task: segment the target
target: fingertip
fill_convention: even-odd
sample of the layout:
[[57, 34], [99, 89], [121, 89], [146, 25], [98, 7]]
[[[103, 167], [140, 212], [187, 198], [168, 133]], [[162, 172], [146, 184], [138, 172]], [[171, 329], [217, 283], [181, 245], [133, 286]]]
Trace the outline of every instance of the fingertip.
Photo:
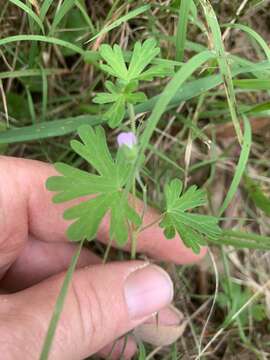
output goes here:
[[165, 308], [158, 312], [158, 316], [154, 316], [150, 318], [144, 323], [140, 325], [134, 330], [134, 334], [137, 340], [148, 343], [155, 346], [166, 346], [170, 345], [178, 340], [182, 336], [187, 324], [185, 320], [184, 316], [178, 309], [171, 305]]
[[208, 252], [208, 247], [204, 246], [206, 247], [202, 247], [200, 251], [200, 254], [198, 256], [198, 261], [202, 260], [206, 255]]
[[[138, 239], [137, 248], [138, 252], [143, 252], [152, 257], [156, 259], [166, 261], [173, 262], [180, 265], [183, 264], [190, 264], [195, 263], [201, 260], [205, 255], [207, 251], [206, 247], [201, 248], [200, 253], [196, 255], [191, 249], [186, 246], [178, 234], [174, 238], [169, 240], [164, 237], [163, 229], [159, 225], [160, 213], [156, 209], [149, 207], [146, 212], [144, 218], [144, 230], [138, 235]], [[142, 209], [143, 205], [140, 199], [136, 199], [136, 205], [137, 209]], [[148, 227], [149, 223], [150, 224], [156, 224]]]
[[186, 246], [178, 235], [175, 238], [168, 240], [164, 237], [162, 229], [156, 226], [148, 229], [146, 231], [141, 233], [138, 243], [138, 252], [145, 252], [151, 257], [160, 260], [174, 263], [178, 265], [184, 265], [196, 263], [203, 259], [207, 252], [207, 247], [202, 247], [198, 255], [190, 248]]
[[[174, 262], [179, 265], [182, 265], [195, 264], [199, 262], [204, 258], [208, 251], [208, 249], [209, 248], [205, 247], [200, 248], [200, 252], [198, 254], [194, 252], [193, 251], [192, 249], [188, 248], [182, 243], [180, 253], [181, 251], [181, 255], [177, 258], [175, 258]], [[182, 242], [179, 238], [178, 241], [180, 241]]]
[[162, 309], [156, 314], [151, 317], [144, 322], [143, 324], [152, 324], [158, 326], [160, 325], [165, 326], [173, 326], [180, 325], [184, 320], [184, 314], [172, 304], [170, 304], [170, 305]]

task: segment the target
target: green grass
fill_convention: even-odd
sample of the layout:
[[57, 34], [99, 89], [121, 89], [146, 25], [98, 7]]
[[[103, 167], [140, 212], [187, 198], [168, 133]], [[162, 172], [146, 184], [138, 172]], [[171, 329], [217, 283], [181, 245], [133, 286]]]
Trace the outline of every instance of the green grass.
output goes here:
[[12, 3], [20, 8], [26, 13], [27, 13], [30, 18], [36, 23], [43, 33], [44, 33], [44, 27], [40, 18], [36, 13], [23, 2], [19, 0], [8, 0]]
[[190, 8], [193, 2], [192, 0], [181, 0], [180, 4], [178, 20], [176, 39], [176, 58], [177, 60], [182, 62], [184, 59], [184, 55], [186, 39], [187, 31], [188, 20]]
[[[134, 108], [140, 132], [140, 152], [134, 171], [145, 155], [148, 160], [141, 174], [142, 183], [146, 185], [149, 203], [160, 208], [164, 200], [163, 193], [164, 184], [174, 177], [185, 180], [187, 185], [196, 184], [207, 191], [208, 203], [203, 211], [207, 214], [222, 215], [221, 224], [225, 230], [222, 241], [226, 244], [222, 252], [213, 243], [215, 262], [224, 264], [224, 269], [218, 267], [220, 278], [227, 274], [230, 284], [240, 283], [244, 294], [246, 289], [254, 293], [242, 308], [234, 308], [234, 302], [228, 302], [224, 308], [216, 302], [202, 340], [202, 351], [208, 351], [208, 359], [233, 359], [236, 352], [241, 357], [260, 358], [258, 352], [268, 352], [266, 319], [259, 321], [250, 315], [244, 327], [236, 319], [243, 311], [258, 303], [267, 309], [265, 284], [270, 272], [266, 251], [270, 245], [269, 200], [270, 196], [269, 163], [270, 159], [269, 140], [269, 125], [263, 128], [261, 123], [270, 116], [269, 94], [270, 88], [270, 54], [267, 17], [270, 10], [267, 2], [249, 1], [238, 15], [237, 12], [243, 1], [225, 2], [178, 0], [167, 2], [151, 2], [120, 0], [101, 4], [94, 0], [89, 7], [86, 1], [65, 0], [60, 3], [50, 0], [39, 2], [39, 10], [29, 1], [8, 0], [0, 11], [0, 80], [2, 84], [0, 97], [1, 153], [52, 162], [59, 161], [86, 167], [69, 149], [68, 144], [81, 124], [89, 124], [93, 126], [104, 123], [102, 115], [105, 110], [92, 102], [97, 92], [103, 91], [106, 78], [100, 67], [99, 45], [120, 43], [127, 61], [135, 42], [155, 37], [162, 51], [155, 63], [167, 65], [173, 72], [172, 77], [143, 84], [140, 90], [147, 94], [148, 99]], [[174, 267], [173, 271], [176, 288], [175, 303], [191, 318], [185, 336], [171, 348], [164, 348], [155, 353], [149, 344], [141, 344], [138, 359], [160, 359], [195, 358], [205, 320], [210, 310], [215, 280], [211, 264], [204, 270], [200, 267]], [[69, 269], [48, 333], [42, 359], [46, 360], [72, 273]], [[115, 142], [115, 132], [106, 128], [108, 139], [113, 149]], [[229, 312], [236, 320], [222, 327], [223, 321]], [[122, 130], [127, 129], [130, 115], [126, 114]], [[142, 190], [137, 188], [138, 196], [143, 197]], [[5, 118], [7, 104], [9, 119]], [[190, 150], [188, 161], [184, 154]], [[74, 261], [69, 268], [74, 270]], [[225, 40], [223, 29], [227, 31]], [[224, 292], [219, 286], [219, 294]], [[128, 189], [133, 185], [131, 180]]]
[[79, 258], [83, 244], [82, 240], [77, 250], [71, 261], [58, 296], [52, 316], [50, 322], [47, 333], [40, 356], [39, 360], [48, 360], [53, 341], [58, 322], [59, 322], [64, 304], [65, 298], [68, 292], [69, 286]]
[[251, 145], [252, 143], [252, 133], [249, 121], [245, 116], [244, 118], [244, 123], [245, 129], [243, 138], [243, 142], [241, 152], [239, 159], [239, 160], [235, 169], [233, 178], [230, 186], [227, 192], [226, 196], [222, 205], [219, 211], [219, 216], [221, 216], [231, 202], [233, 198], [236, 193], [243, 175], [246, 168], [249, 157]]

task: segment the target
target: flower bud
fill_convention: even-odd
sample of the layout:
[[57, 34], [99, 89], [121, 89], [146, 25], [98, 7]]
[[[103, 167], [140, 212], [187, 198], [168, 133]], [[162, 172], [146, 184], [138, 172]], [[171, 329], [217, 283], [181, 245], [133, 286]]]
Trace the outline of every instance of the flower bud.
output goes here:
[[118, 146], [121, 147], [125, 145], [126, 146], [131, 149], [137, 144], [137, 139], [134, 133], [130, 132], [121, 132], [118, 136], [117, 138]]
[[132, 161], [136, 158], [137, 154], [137, 140], [136, 135], [132, 132], [123, 132], [119, 134], [117, 138], [117, 142], [119, 147], [119, 149], [123, 150], [124, 153], [127, 160]]

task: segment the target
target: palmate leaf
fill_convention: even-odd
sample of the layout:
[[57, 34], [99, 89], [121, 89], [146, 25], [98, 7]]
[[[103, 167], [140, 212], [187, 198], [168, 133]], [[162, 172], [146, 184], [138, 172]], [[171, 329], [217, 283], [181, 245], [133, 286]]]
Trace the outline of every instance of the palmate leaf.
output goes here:
[[161, 77], [172, 74], [172, 71], [162, 64], [149, 66], [154, 58], [159, 54], [160, 50], [156, 45], [156, 41], [153, 39], [148, 39], [142, 43], [138, 42], [135, 44], [130, 61], [129, 66], [127, 64], [121, 48], [117, 44], [112, 47], [107, 44], [100, 45], [100, 55], [104, 62], [105, 63], [100, 64], [101, 69], [117, 79], [115, 85], [110, 81], [105, 81], [105, 86], [108, 91], [107, 93], [103, 92], [96, 95], [92, 102], [100, 104], [111, 104], [108, 109], [103, 115], [104, 120], [106, 120], [111, 128], [116, 128], [123, 121], [127, 104], [136, 104], [146, 101], [146, 95], [142, 92], [138, 92], [139, 84], [139, 80], [150, 81], [155, 77]]
[[104, 117], [108, 122], [108, 123], [111, 128], [115, 128], [123, 121], [125, 114], [125, 97], [122, 95], [121, 94], [118, 98], [106, 112], [105, 111]]
[[126, 184], [129, 174], [130, 167], [124, 160], [120, 153], [113, 159], [108, 149], [104, 131], [102, 127], [97, 127], [95, 130], [87, 125], [83, 125], [78, 131], [81, 141], [75, 140], [71, 142], [71, 146], [74, 151], [84, 159], [96, 170], [97, 174], [91, 174], [87, 172], [62, 163], [55, 164], [55, 168], [61, 175], [48, 178], [46, 185], [49, 191], [57, 192], [53, 199], [54, 202], [60, 203], [85, 196], [91, 196], [78, 204], [66, 210], [64, 213], [65, 220], [75, 220], [69, 227], [67, 233], [69, 239], [73, 241], [79, 241], [83, 239], [91, 240], [95, 237], [99, 227], [104, 217], [108, 214], [110, 221], [110, 235], [111, 239], [116, 241], [119, 246], [124, 245], [128, 239], [130, 225], [139, 226], [141, 221], [140, 217], [130, 206], [128, 202], [128, 195], [122, 190]]
[[124, 58], [121, 47], [119, 45], [115, 44], [112, 49], [111, 45], [106, 44], [102, 44], [100, 48], [100, 54], [103, 60], [105, 60], [107, 64], [101, 64], [100, 66], [102, 70], [108, 73], [113, 76], [123, 80], [126, 80], [128, 76], [128, 73]]
[[170, 69], [160, 65], [155, 65], [153, 66], [152, 66], [148, 69], [140, 74], [137, 78], [138, 80], [147, 81], [152, 81], [155, 77], [159, 77], [161, 78], [167, 76], [173, 76], [175, 72]]
[[175, 179], [165, 186], [166, 210], [165, 214], [160, 224], [161, 227], [164, 228], [164, 234], [168, 240], [175, 237], [177, 232], [186, 246], [191, 248], [195, 253], [199, 253], [201, 246], [206, 244], [206, 239], [217, 239], [221, 233], [221, 230], [217, 224], [218, 220], [216, 217], [191, 213], [186, 211], [204, 205], [206, 202], [205, 192], [195, 186], [191, 186], [185, 193], [182, 193], [182, 181]]
[[154, 58], [160, 53], [160, 49], [156, 45], [156, 41], [153, 39], [148, 39], [142, 43], [136, 41], [132, 54], [129, 66], [127, 67], [122, 50], [118, 44], [114, 45], [113, 48], [106, 44], [101, 45], [100, 52], [101, 57], [106, 63], [100, 65], [102, 70], [126, 83], [136, 80], [142, 80], [149, 81], [157, 76], [162, 77], [171, 74], [171, 69], [169, 69], [165, 66], [161, 64], [153, 66], [145, 70], [151, 63]]
[[115, 128], [123, 121], [125, 114], [125, 108], [127, 103], [134, 104], [146, 101], [146, 95], [142, 92], [132, 92], [137, 88], [138, 84], [135, 80], [127, 85], [124, 85], [118, 82], [115, 84], [109, 81], [106, 81], [105, 86], [109, 92], [103, 93], [98, 93], [92, 101], [99, 104], [112, 104], [103, 116], [108, 123], [111, 128]]
[[128, 76], [130, 80], [139, 78], [140, 73], [141, 75], [143, 71], [160, 52], [160, 50], [156, 45], [156, 41], [153, 39], [149, 39], [142, 43], [136, 41], [133, 51], [131, 60], [129, 65], [128, 72]]

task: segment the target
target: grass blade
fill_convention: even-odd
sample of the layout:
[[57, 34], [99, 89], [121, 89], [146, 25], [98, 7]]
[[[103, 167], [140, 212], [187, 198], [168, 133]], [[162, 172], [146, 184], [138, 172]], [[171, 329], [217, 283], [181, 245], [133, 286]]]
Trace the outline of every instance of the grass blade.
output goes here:
[[[25, 77], [29, 77], [42, 76], [42, 70], [38, 69], [22, 69], [24, 70], [10, 71], [4, 72], [0, 72], [0, 79], [17, 78]], [[64, 69], [43, 69], [44, 75], [48, 76], [53, 75], [61, 75], [66, 73], [68, 71]]]
[[[40, 124], [32, 125], [19, 128], [13, 128], [0, 134], [0, 144], [14, 143], [19, 142], [43, 139], [58, 136], [62, 136], [76, 131], [79, 126], [85, 124], [89, 124], [93, 126], [100, 124], [104, 121], [101, 116], [89, 115], [82, 115], [63, 119], [58, 119]], [[223, 80], [221, 75], [213, 75], [200, 79], [191, 81], [183, 85], [177, 92], [167, 107], [166, 111], [178, 106], [180, 102], [191, 99], [220, 85]], [[262, 71], [270, 68], [270, 64], [267, 62], [260, 63], [245, 67], [238, 67], [233, 72], [234, 75], [251, 72], [255, 70]], [[151, 111], [159, 99], [160, 95], [158, 95], [135, 107], [136, 114]]]
[[165, 88], [161, 95], [159, 97], [147, 122], [147, 125], [144, 132], [141, 137], [141, 145], [139, 158], [143, 156], [143, 154], [147, 147], [150, 139], [153, 133], [158, 122], [165, 111], [170, 102], [176, 94], [178, 90], [191, 74], [203, 64], [210, 59], [212, 59], [216, 56], [215, 53], [209, 51], [205, 51], [194, 56], [184, 65], [181, 68], [174, 76]]
[[270, 49], [267, 43], [266, 42], [256, 31], [245, 25], [239, 24], [225, 24], [224, 27], [229, 27], [237, 29], [239, 29], [245, 32], [250, 36], [254, 38], [261, 47], [265, 53], [265, 54], [267, 58], [269, 62], [270, 60]]
[[92, 34], [93, 32], [93, 35], [96, 31], [95, 30], [94, 24], [93, 24], [91, 19], [84, 7], [82, 3], [78, 0], [76, 0], [75, 3], [75, 4], [80, 11], [85, 20], [89, 27]]
[[[63, 119], [55, 120], [47, 122], [38, 123], [35, 125], [26, 126], [21, 128], [15, 128], [2, 134], [0, 133], [0, 144], [12, 143], [29, 141], [48, 138], [56, 136], [62, 136], [70, 133], [77, 130], [80, 125], [87, 124], [93, 126], [97, 125], [101, 123], [101, 118], [98, 116], [84, 115], [73, 117]], [[3, 134], [5, 136], [1, 138]]]
[[241, 79], [233, 80], [234, 85], [239, 88], [241, 89], [256, 90], [270, 90], [270, 79], [264, 79], [258, 78], [260, 79]]
[[224, 230], [223, 233], [224, 236], [247, 240], [252, 241], [256, 241], [260, 243], [269, 244], [270, 244], [270, 236], [266, 236], [257, 234], [234, 230]]
[[53, 34], [63, 18], [71, 9], [74, 5], [75, 4], [75, 0], [64, 0], [60, 7], [58, 8], [57, 8], [50, 31], [50, 34]]
[[268, 236], [258, 235], [259, 234], [245, 232], [234, 230], [224, 230], [222, 234], [222, 235], [223, 236], [216, 240], [211, 239], [209, 240], [210, 242], [220, 246], [221, 245], [230, 245], [235, 247], [236, 248], [244, 248], [262, 250], [269, 250], [270, 248], [270, 237]]
[[138, 360], [146, 360], [146, 351], [144, 346], [142, 342], [139, 342], [139, 349]]
[[176, 60], [180, 62], [182, 62], [184, 57], [184, 53], [185, 47], [187, 28], [189, 12], [191, 6], [192, 0], [181, 0], [179, 12], [177, 29], [176, 40]]
[[46, 117], [47, 108], [48, 98], [48, 84], [47, 77], [45, 71], [45, 69], [41, 68], [42, 74], [42, 104], [41, 111], [42, 109], [41, 115], [42, 121], [45, 121]]
[[79, 258], [82, 248], [84, 240], [83, 242], [82, 240], [78, 248], [78, 249], [72, 259], [66, 274], [62, 287], [58, 296], [52, 316], [46, 336], [41, 354], [39, 360], [47, 360], [49, 356], [50, 351], [53, 341], [55, 333], [60, 317], [64, 304], [66, 296], [68, 292], [69, 285], [72, 279], [72, 276], [75, 270], [77, 262]]
[[34, 106], [33, 99], [28, 87], [26, 87], [26, 91], [28, 104], [29, 112], [32, 123], [35, 124], [36, 122], [36, 114]]
[[85, 43], [88, 43], [103, 35], [107, 33], [113, 29], [119, 26], [123, 23], [128, 21], [133, 18], [134, 18], [150, 9], [150, 5], [145, 5], [133, 10], [127, 14], [121, 17], [109, 25], [104, 27], [99, 33], [94, 36], [89, 40]]
[[264, 251], [269, 251], [270, 249], [270, 243], [268, 244], [261, 244], [257, 242], [253, 241], [238, 239], [240, 238], [228, 237], [222, 237], [221, 239], [215, 240], [208, 240], [209, 242], [214, 244], [218, 246], [222, 245], [233, 246], [234, 248], [241, 249], [254, 249]]
[[250, 123], [246, 116], [243, 117], [244, 121], [244, 135], [242, 148], [239, 160], [235, 170], [235, 173], [229, 189], [222, 205], [219, 212], [219, 216], [221, 216], [224, 212], [233, 198], [237, 190], [242, 177], [246, 168], [249, 156], [252, 140], [252, 133]]
[[0, 39], [0, 46], [2, 46], [10, 43], [24, 41], [38, 41], [48, 43], [65, 47], [74, 51], [75, 52], [81, 54], [79, 55], [84, 55], [85, 51], [81, 48], [71, 43], [57, 38], [39, 35], [17, 35], [13, 36], [7, 37], [3, 39]]
[[137, 169], [141, 164], [143, 160], [145, 151], [149, 143], [151, 137], [161, 117], [165, 111], [170, 102], [184, 82], [192, 75], [194, 71], [201, 67], [207, 61], [216, 57], [216, 53], [209, 51], [205, 51], [194, 56], [186, 63], [178, 71], [167, 85], [164, 90], [159, 97], [157, 101], [149, 118], [148, 118], [146, 127], [140, 139], [141, 144], [139, 153], [135, 162], [132, 170], [130, 174], [129, 180], [126, 187], [127, 192], [130, 190], [135, 173]]
[[222, 37], [219, 25], [214, 11], [211, 4], [208, 0], [199, 0], [202, 6], [205, 14], [206, 20], [211, 31], [214, 49], [215, 49], [217, 53], [217, 57], [220, 71], [224, 79], [224, 85], [227, 97], [228, 104], [233, 124], [240, 144], [242, 143], [242, 133], [239, 120], [237, 116], [236, 101], [233, 84], [231, 72], [223, 44]]
[[29, 15], [32, 19], [39, 27], [44, 34], [44, 28], [41, 20], [35, 12], [24, 3], [22, 1], [18, 0], [9, 0], [9, 1], [20, 8]]
[[40, 18], [42, 22], [43, 22], [48, 11], [50, 7], [53, 2], [53, 0], [44, 0], [41, 7], [40, 12]]

